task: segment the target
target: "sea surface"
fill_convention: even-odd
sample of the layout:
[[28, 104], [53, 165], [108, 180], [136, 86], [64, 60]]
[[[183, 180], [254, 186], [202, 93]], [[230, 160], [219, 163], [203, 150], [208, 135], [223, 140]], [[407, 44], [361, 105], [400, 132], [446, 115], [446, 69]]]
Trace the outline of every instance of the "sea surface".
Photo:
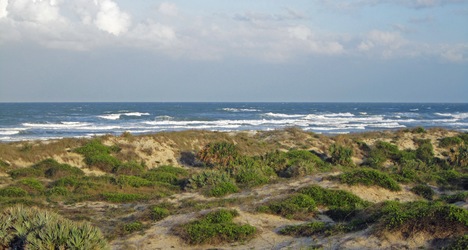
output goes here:
[[89, 137], [108, 134], [118, 135], [128, 131], [133, 134], [153, 133], [162, 131], [199, 130], [226, 131], [259, 130], [273, 130], [288, 127], [297, 127], [307, 131], [326, 134], [337, 134], [381, 130], [390, 130], [422, 126], [426, 128], [439, 127], [468, 132], [468, 103], [452, 103], [448, 104], [438, 103], [0, 103], [0, 141], [6, 142], [10, 141], [54, 139], [68, 137]]

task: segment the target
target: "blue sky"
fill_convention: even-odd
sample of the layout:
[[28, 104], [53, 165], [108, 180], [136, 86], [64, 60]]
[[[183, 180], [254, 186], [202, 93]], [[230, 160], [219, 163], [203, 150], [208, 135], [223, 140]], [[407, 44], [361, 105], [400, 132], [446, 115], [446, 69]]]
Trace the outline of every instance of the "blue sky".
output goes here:
[[0, 0], [0, 102], [95, 101], [248, 101], [363, 102], [468, 102], [468, 0], [297, 0], [293, 1], [273, 0], [244, 0], [232, 1], [210, 0], [189, 1], [59, 0]]

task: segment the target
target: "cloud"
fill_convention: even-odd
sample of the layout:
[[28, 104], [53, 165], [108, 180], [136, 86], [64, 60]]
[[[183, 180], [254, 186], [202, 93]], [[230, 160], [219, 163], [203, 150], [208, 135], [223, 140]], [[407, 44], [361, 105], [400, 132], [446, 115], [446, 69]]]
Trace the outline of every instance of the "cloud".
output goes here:
[[431, 8], [438, 7], [446, 5], [453, 4], [465, 3], [465, 0], [356, 0], [352, 1], [346, 0], [316, 0], [325, 6], [329, 6], [333, 8], [340, 9], [353, 9], [366, 6], [374, 6], [384, 4], [389, 4], [398, 5], [410, 8], [420, 9], [425, 8]]
[[103, 0], [98, 2], [99, 10], [96, 16], [95, 23], [97, 27], [101, 30], [105, 31], [114, 35], [118, 35], [127, 31], [131, 23], [130, 19], [130, 15], [120, 10], [119, 6], [114, 2], [110, 0]]
[[404, 39], [399, 32], [392, 32], [377, 30], [372, 30], [365, 35], [357, 47], [358, 51], [368, 53], [375, 53], [379, 54], [385, 58], [393, 57], [398, 55], [404, 53], [404, 46], [409, 45], [409, 42]]
[[59, 6], [57, 2], [53, 0], [48, 1], [44, 0], [31, 1], [29, 0], [15, 0], [5, 1], [3, 0], [0, 6], [2, 10], [0, 12], [3, 12], [3, 16], [5, 17], [8, 15], [9, 18], [20, 21], [27, 22], [43, 23], [50, 22], [63, 21], [64, 19], [59, 12]]
[[447, 46], [443, 46], [441, 54], [441, 57], [445, 60], [449, 62], [456, 63], [460, 63], [468, 61], [468, 43], [464, 44], [460, 44]]
[[158, 10], [161, 14], [168, 16], [177, 16], [178, 14], [178, 9], [177, 5], [176, 5], [172, 3], [164, 2], [159, 5]]
[[0, 19], [3, 18], [7, 17], [8, 13], [7, 9], [8, 1], [9, 0], [0, 0]]

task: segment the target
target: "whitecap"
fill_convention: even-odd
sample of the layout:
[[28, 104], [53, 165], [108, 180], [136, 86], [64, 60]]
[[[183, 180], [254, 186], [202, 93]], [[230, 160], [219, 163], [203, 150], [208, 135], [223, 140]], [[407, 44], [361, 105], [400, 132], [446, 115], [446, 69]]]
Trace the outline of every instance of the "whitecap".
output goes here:
[[62, 122], [58, 123], [23, 123], [22, 125], [26, 127], [44, 129], [63, 129], [78, 128], [89, 125], [89, 123], [75, 122]]
[[294, 114], [288, 115], [290, 114], [274, 113], [271, 112], [263, 114], [264, 116], [280, 118], [297, 118], [306, 117], [306, 115]]
[[222, 108], [222, 110], [230, 112], [257, 112], [261, 110], [250, 108]]

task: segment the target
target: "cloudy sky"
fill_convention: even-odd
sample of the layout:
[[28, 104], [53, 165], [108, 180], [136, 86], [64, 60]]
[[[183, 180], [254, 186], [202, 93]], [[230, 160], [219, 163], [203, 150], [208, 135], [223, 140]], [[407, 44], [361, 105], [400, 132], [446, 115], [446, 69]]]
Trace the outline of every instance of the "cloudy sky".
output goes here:
[[228, 0], [141, 1], [121, 0], [0, 0], [0, 102], [95, 101], [280, 101], [331, 102], [468, 102], [468, 0]]

